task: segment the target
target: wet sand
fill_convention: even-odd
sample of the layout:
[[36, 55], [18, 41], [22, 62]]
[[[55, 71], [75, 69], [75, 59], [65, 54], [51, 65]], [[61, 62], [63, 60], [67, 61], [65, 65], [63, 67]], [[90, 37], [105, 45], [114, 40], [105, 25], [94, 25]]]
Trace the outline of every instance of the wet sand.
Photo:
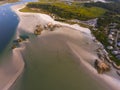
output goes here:
[[[73, 32], [77, 34], [79, 32], [70, 31], [73, 29], [65, 28], [60, 28], [53, 32], [47, 31], [43, 32], [39, 37], [35, 37], [31, 36], [31, 40], [30, 43], [26, 44], [26, 48], [24, 52], [23, 51], [24, 58], [26, 65], [25, 72], [23, 75], [21, 83], [21, 88], [16, 90], [37, 90], [35, 89], [42, 90], [40, 89], [45, 90], [78, 90], [82, 89], [83, 90], [102, 90], [111, 90], [106, 87], [100, 83], [93, 77], [91, 77], [89, 72], [84, 66], [78, 58], [71, 50], [68, 45], [67, 42], [72, 42], [80, 46], [82, 46], [80, 41], [86, 39], [84, 38], [77, 37], [80, 39], [76, 39], [76, 37], [67, 33], [73, 33]], [[63, 32], [67, 32], [66, 34], [63, 34]]]
[[[53, 20], [50, 16], [44, 14], [22, 13], [17, 10], [25, 6], [23, 5], [18, 5], [11, 8], [19, 15], [20, 21], [17, 32], [16, 37], [17, 39], [19, 35], [24, 33], [33, 34], [35, 26], [39, 23], [43, 25], [48, 24], [46, 23], [52, 22], [53, 24], [58, 23], [62, 25], [62, 27], [57, 29], [56, 30], [52, 32], [48, 31], [43, 31], [41, 35], [37, 37], [31, 36], [32, 37], [29, 43], [30, 45], [26, 52], [26, 53], [22, 54], [25, 55], [31, 56], [28, 54], [31, 52], [32, 54], [31, 55], [35, 54], [36, 53], [39, 55], [38, 53], [44, 54], [39, 50], [37, 49], [39, 48], [40, 44], [43, 45], [48, 45], [42, 49], [44, 49], [46, 50], [45, 54], [47, 53], [49, 53], [46, 56], [50, 57], [48, 56], [52, 49], [54, 51], [54, 47], [55, 48], [59, 49], [61, 45], [63, 48], [65, 43], [65, 47], [67, 47], [72, 51], [68, 53], [74, 53], [69, 55], [71, 55], [77, 56], [75, 57], [81, 60], [76, 62], [81, 64], [86, 68], [83, 68], [85, 72], [90, 73], [86, 75], [89, 75], [95, 79], [99, 83], [96, 87], [100, 88], [99, 86], [103, 87], [102, 83], [104, 83], [104, 86], [102, 90], [104, 90], [104, 88], [110, 90], [119, 90], [119, 80], [117, 75], [115, 75], [114, 69], [110, 72], [106, 74], [100, 75], [97, 72], [94, 68], [93, 65], [94, 59], [98, 58], [95, 51], [97, 47], [97, 45], [93, 42], [92, 41], [92, 37], [89, 30], [86, 28], [79, 27], [75, 25], [72, 26], [72, 25], [60, 23]], [[18, 64], [22, 67], [20, 67], [20, 71], [22, 71], [24, 67], [23, 61], [22, 63]], [[48, 37], [50, 36], [55, 37], [50, 39], [54, 41], [50, 44], [49, 39], [51, 38], [45, 38]], [[30, 57], [32, 58], [26, 56], [26, 59], [31, 58], [29, 59], [34, 60], [34, 58]], [[31, 50], [33, 50], [33, 52], [30, 51], [27, 54], [27, 51], [28, 49]], [[92, 90], [95, 90], [95, 88], [91, 86]], [[63, 46], [60, 43], [60, 42], [64, 42]], [[41, 43], [37, 43], [40, 40]], [[52, 48], [50, 51], [49, 50], [49, 48]], [[16, 79], [17, 78], [14, 78], [14, 82]], [[29, 68], [31, 68], [30, 66], [28, 69], [29, 72]], [[65, 50], [63, 49], [62, 49], [63, 51]], [[15, 55], [17, 53], [16, 51]], [[18, 54], [17, 58], [19, 56]], [[44, 55], [43, 59], [45, 57]], [[40, 58], [39, 56], [38, 60]], [[58, 41], [56, 41], [57, 39]], [[57, 42], [59, 41], [59, 43]], [[36, 44], [34, 44], [35, 42]], [[38, 48], [36, 48], [37, 46]], [[56, 52], [53, 53], [56, 53], [57, 51]], [[30, 64], [32, 64], [31, 62]], [[73, 78], [72, 80], [74, 80]], [[62, 36], [59, 36], [60, 35]], [[60, 38], [61, 37], [63, 38]], [[48, 61], [48, 58], [47, 59]], [[34, 78], [33, 79], [34, 81]], [[87, 83], [87, 80], [86, 81]], [[109, 85], [111, 86], [108, 86]]]

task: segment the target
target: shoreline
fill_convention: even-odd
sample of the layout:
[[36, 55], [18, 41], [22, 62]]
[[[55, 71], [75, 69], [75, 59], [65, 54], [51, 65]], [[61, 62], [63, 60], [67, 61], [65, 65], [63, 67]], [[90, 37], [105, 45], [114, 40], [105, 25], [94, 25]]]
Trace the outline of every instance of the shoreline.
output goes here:
[[[94, 75], [96, 75], [97, 78], [100, 78], [103, 79], [103, 81], [105, 81], [107, 84], [109, 84], [111, 87], [115, 88], [115, 90], [118, 90], [119, 87], [117, 87], [117, 85], [115, 85], [115, 82], [113, 83], [113, 82], [110, 82], [108, 80], [110, 80], [113, 81], [114, 79], [113, 77], [107, 77], [107, 75], [97, 75], [98, 74], [97, 71], [94, 69], [94, 67], [91, 67], [91, 70], [90, 71], [91, 71], [91, 73], [94, 73]], [[40, 14], [43, 15], [43, 17], [44, 19], [43, 20], [46, 19], [47, 20], [46, 18], [48, 18], [49, 19], [48, 21], [46, 21], [45, 23], [42, 24], [46, 24], [46, 22], [48, 23], [51, 22], [55, 24], [55, 23], [61, 24], [62, 26], [66, 26], [77, 30], [80, 30], [81, 32], [86, 33], [86, 34], [91, 35], [90, 31], [89, 30], [87, 30], [87, 28], [85, 28], [85, 30], [83, 30], [84, 28], [78, 26], [77, 27], [73, 25], [73, 26], [68, 24], [65, 24], [65, 23], [59, 23], [59, 22], [53, 20], [49, 17], [44, 18], [44, 16], [45, 14]], [[20, 15], [21, 16], [23, 14], [24, 17], [24, 14], [27, 15], [31, 14], [32, 15], [35, 17], [35, 14], [32, 13], [23, 13], [23, 12], [20, 12], [18, 10], [24, 7], [25, 5], [21, 6], [18, 5], [17, 9], [16, 8], [13, 8], [15, 10], [16, 9], [16, 11], [15, 12], [18, 14], [18, 17]], [[74, 46], [70, 46], [71, 44], [68, 45], [71, 47], [71, 49], [73, 51], [73, 53], [75, 53], [77, 57], [78, 56], [79, 57], [80, 55], [78, 56], [78, 54], [76, 53], [76, 51], [74, 50]], [[89, 69], [88, 67], [90, 66], [87, 67], [87, 65], [85, 65], [85, 62], [83, 62], [85, 67]], [[33, 28], [30, 30], [26, 32], [31, 32], [32, 33]], [[37, 12], [36, 16], [39, 15]], [[23, 18], [20, 18], [20, 20]], [[111, 74], [114, 72], [111, 72]], [[106, 80], [105, 78], [107, 78]], [[49, 21], [49, 20], [51, 20]], [[25, 28], [25, 27], [23, 26]], [[19, 27], [19, 26], [18, 26]], [[87, 30], [87, 31], [86, 30]], [[117, 77], [118, 78], [118, 77]], [[105, 80], [104, 79], [105, 79]], [[113, 80], [112, 80], [113, 79]], [[117, 81], [116, 81], [117, 82]], [[112, 86], [111, 86], [112, 85]], [[117, 88], [116, 87], [117, 87]]]
[[[13, 6], [12, 9], [12, 10], [16, 12], [19, 17], [20, 21], [17, 29], [17, 30], [16, 34], [17, 33], [16, 37], [17, 39], [20, 33], [19, 30], [20, 32], [21, 27], [23, 24], [24, 18], [25, 16], [23, 15], [29, 15], [27, 16], [32, 15], [34, 16], [32, 17], [37, 17], [37, 18], [41, 17], [42, 18], [43, 16], [43, 20], [47, 20], [46, 19], [45, 17], [49, 18], [49, 20], [44, 22], [43, 24], [47, 24], [47, 23], [51, 22], [55, 24], [55, 23], [60, 24], [63, 26], [66, 26], [70, 28], [75, 28], [73, 29], [79, 30], [84, 33], [86, 33], [91, 36], [91, 34], [89, 30], [86, 29], [88, 28], [83, 28], [79, 26], [75, 25], [71, 25], [62, 23], [60, 23], [51, 19], [51, 18], [44, 14], [41, 14], [40, 16], [40, 14], [26, 13], [25, 14], [21, 12], [17, 11], [20, 9], [24, 7], [26, 5], [15, 5], [17, 6]], [[32, 26], [30, 27], [26, 30], [27, 27], [25, 25], [21, 28], [27, 32], [32, 33], [34, 32], [31, 30], [33, 30], [35, 26], [31, 24]], [[97, 71], [95, 71], [94, 67], [91, 67], [92, 71], [91, 69], [90, 73], [93, 73], [99, 76], [98, 77], [100, 76], [101, 78], [101, 79], [105, 79], [106, 77], [107, 76], [103, 75], [98, 75], [97, 73]], [[76, 56], [78, 57], [81, 55], [78, 55], [77, 51], [73, 50], [75, 49], [74, 45], [71, 45], [69, 42], [68, 45]], [[19, 75], [17, 73], [17, 77], [19, 77], [20, 74], [21, 75], [23, 68], [24, 70], [24, 65], [23, 63], [22, 66], [19, 72]], [[11, 84], [15, 82], [14, 81], [18, 78], [15, 79], [14, 77], [14, 80], [10, 81], [12, 83], [7, 86], [9, 87], [13, 85]], [[89, 69], [88, 67], [89, 67], [90, 63], [88, 66], [87, 64], [86, 62], [83, 62], [84, 66], [88, 68]], [[115, 84], [110, 82], [106, 79], [106, 83], [108, 83], [112, 85]], [[114, 89], [117, 90], [118, 90], [118, 88]], [[113, 86], [114, 88], [117, 86]], [[36, 24], [39, 22], [34, 23]], [[108, 76], [107, 78], [110, 79]], [[37, 14], [38, 16], [39, 17], [36, 16]], [[103, 78], [101, 77], [105, 77], [105, 78]], [[8, 89], [3, 89], [6, 90]], [[23, 19], [21, 20], [23, 20], [23, 21], [20, 20]], [[16, 48], [15, 50], [17, 50]], [[22, 62], [24, 63], [24, 61]], [[86, 30], [88, 31], [85, 31]]]
[[[103, 83], [106, 84], [105, 86], [111, 87], [107, 90], [119, 90], [119, 85], [120, 79], [117, 79], [119, 80], [116, 79], [120, 77], [114, 78], [114, 76], [115, 72], [111, 72], [110, 70], [109, 74], [111, 75], [105, 74], [98, 74], [97, 70], [93, 67], [94, 66], [84, 60], [79, 54], [80, 54], [80, 51], [77, 50], [79, 47], [72, 43], [69, 44], [69, 41], [68, 44], [70, 48], [76, 56], [80, 59], [82, 64], [83, 64], [86, 69], [89, 69], [87, 70], [92, 77], [97, 79], [98, 81], [98, 83], [99, 81], [102, 85]], [[98, 80], [103, 80], [101, 81]]]
[[[18, 72], [14, 75], [12, 79], [10, 79], [10, 80], [7, 84], [2, 90], [9, 90], [14, 83], [19, 77], [23, 72], [24, 68], [24, 61], [22, 59], [21, 52], [19, 52], [23, 49], [22, 48], [18, 48], [18, 49], [13, 50], [13, 55], [15, 55], [17, 56], [11, 56], [15, 59], [12, 60], [18, 60], [18, 61], [14, 61], [14, 64], [19, 63], [18, 66], [15, 67], [19, 67], [19, 68]], [[18, 59], [19, 56], [19, 60]], [[16, 54], [16, 53], [17, 53], [18, 54]]]

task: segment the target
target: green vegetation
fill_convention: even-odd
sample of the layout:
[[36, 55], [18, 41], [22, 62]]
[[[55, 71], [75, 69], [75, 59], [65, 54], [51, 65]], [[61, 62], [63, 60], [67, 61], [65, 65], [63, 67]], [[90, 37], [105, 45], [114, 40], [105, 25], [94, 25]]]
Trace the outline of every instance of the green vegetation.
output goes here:
[[50, 13], [42, 9], [33, 9], [26, 7], [22, 9], [19, 11], [24, 12], [28, 12], [37, 13], [35, 12], [39, 13], [42, 13], [52, 15]]
[[97, 25], [97, 27], [98, 29], [103, 28], [103, 32], [105, 27], [108, 27], [109, 24], [112, 23], [116, 23], [119, 25], [116, 27], [120, 27], [120, 2], [115, 3], [117, 2], [108, 3], [104, 3], [98, 2], [96, 3], [86, 3], [83, 5], [90, 8], [93, 7], [98, 7], [103, 8], [107, 10], [102, 16], [98, 18]]
[[106, 9], [107, 11], [107, 12], [103, 14], [105, 15], [103, 15], [98, 19], [98, 23], [97, 23], [99, 27], [105, 27], [112, 22], [120, 24], [120, 2], [115, 3], [117, 2], [108, 3], [104, 3], [98, 2], [96, 3], [88, 3], [84, 4], [85, 6], [90, 8], [93, 7], [98, 7]]
[[95, 30], [92, 31], [92, 32], [95, 36], [97, 39], [98, 40], [104, 45], [107, 46], [109, 45], [107, 41], [107, 37], [105, 33], [102, 32], [105, 32], [101, 30], [105, 30], [101, 28], [101, 29], [93, 31]]
[[110, 23], [114, 23], [113, 22], [118, 24], [119, 25], [115, 28], [119, 28], [120, 26], [120, 16], [117, 14], [113, 14], [109, 12], [105, 14], [103, 14], [105, 15], [99, 18], [97, 24], [99, 29], [99, 27], [107, 27]]
[[102, 43], [109, 54], [111, 60], [112, 60], [118, 65], [120, 65], [120, 60], [119, 60], [114, 56], [116, 55], [113, 55], [109, 49], [108, 51], [106, 47], [110, 45], [109, 44], [107, 41], [108, 41], [107, 36], [105, 33], [105, 32], [104, 28], [99, 28], [99, 29], [95, 31], [93, 29], [92, 32], [95, 36], [97, 40], [98, 40]]
[[114, 61], [119, 67], [120, 63], [120, 59], [119, 61], [115, 56], [115, 55], [112, 54], [111, 51], [108, 51], [110, 55], [110, 59]]
[[[54, 18], [57, 20], [71, 23], [75, 23], [73, 22], [69, 22], [70, 19], [87, 20], [95, 18], [98, 18], [97, 26], [98, 30], [96, 31], [92, 30], [92, 32], [96, 37], [105, 47], [106, 48], [109, 44], [107, 40], [108, 30], [108, 25], [113, 22], [118, 23], [118, 26], [116, 27], [120, 28], [120, 11], [120, 5], [119, 7], [120, 2], [116, 3], [115, 2], [111, 3], [99, 3], [101, 2], [93, 3], [78, 3], [76, 2], [69, 4], [62, 2], [57, 1], [59, 0], [43, 0], [40, 2], [34, 2], [28, 3], [26, 7], [20, 10], [20, 11], [25, 12], [41, 12], [49, 14], [53, 14], [58, 17], [61, 17], [59, 18]], [[108, 51], [111, 57], [110, 58], [114, 61], [115, 61], [117, 65], [120, 65], [120, 61], [116, 59], [117, 58], [113, 55], [112, 55], [111, 51]], [[87, 25], [85, 25], [80, 23], [80, 25], [85, 26]], [[91, 28], [90, 26], [89, 28]]]
[[20, 10], [22, 12], [34, 12], [34, 10], [29, 9], [31, 8], [26, 7], [25, 8]]
[[[107, 10], [107, 12], [102, 15], [102, 16], [98, 18], [97, 25], [98, 30], [97, 31], [93, 31], [93, 33], [96, 37], [105, 47], [105, 49], [108, 45], [109, 47], [107, 36], [108, 38], [109, 28], [109, 24], [112, 23], [117, 23], [118, 25], [114, 28], [119, 29], [120, 29], [120, 10], [119, 12], [120, 8], [120, 5], [119, 7], [120, 3], [120, 2], [114, 3], [116, 2], [108, 3], [102, 3], [99, 2], [95, 3], [91, 3], [83, 4], [87, 7], [92, 7], [96, 6], [97, 7], [101, 7]], [[111, 51], [106, 49], [109, 53], [111, 60], [116, 61], [114, 62], [118, 65], [120, 65], [120, 60], [117, 59], [116, 56], [111, 53]]]
[[[109, 24], [112, 23], [117, 23], [117, 26], [114, 28], [119, 30], [120, 28], [120, 27], [120, 2], [118, 1], [119, 2], [104, 3], [99, 2], [95, 3], [87, 3], [83, 5], [90, 8], [91, 7], [99, 7], [103, 8], [107, 10], [102, 16], [98, 18], [97, 25], [98, 30], [97, 31], [93, 31], [93, 33], [96, 37], [105, 47], [109, 46], [107, 38], [108, 37], [109, 29]], [[120, 60], [117, 59], [115, 55], [112, 54], [110, 50], [106, 50], [109, 52], [111, 60], [116, 61], [114, 62], [118, 65], [120, 65]]]
[[94, 6], [103, 8], [109, 10], [111, 12], [115, 13], [120, 14], [120, 2], [115, 3], [117, 2], [108, 3], [104, 3], [98, 2], [96, 3], [89, 3], [83, 4], [87, 7], [93, 7]]
[[75, 4], [70, 5], [62, 2], [50, 3], [33, 2], [32, 2], [30, 3], [28, 3], [26, 8], [25, 8], [20, 11], [30, 12], [28, 11], [33, 12], [35, 12], [36, 10], [33, 11], [33, 8], [38, 10], [39, 9], [43, 9], [41, 10], [48, 11], [50, 13], [52, 13], [56, 15], [57, 16], [62, 17], [60, 18], [71, 19], [86, 20], [87, 20], [99, 17], [104, 14], [106, 10], [98, 7], [93, 7], [87, 8], [89, 7], [84, 7], [82, 4], [80, 8], [80, 6], [76, 6]]

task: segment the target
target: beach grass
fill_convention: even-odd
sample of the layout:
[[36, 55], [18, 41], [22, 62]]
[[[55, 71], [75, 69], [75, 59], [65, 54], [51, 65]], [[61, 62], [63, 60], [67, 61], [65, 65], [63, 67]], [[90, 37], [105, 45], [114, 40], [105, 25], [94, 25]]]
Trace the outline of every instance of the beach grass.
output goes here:
[[[61, 2], [53, 3], [49, 3], [43, 2], [45, 3], [41, 2], [32, 2], [28, 3], [26, 7], [20, 10], [20, 11], [25, 12], [39, 12], [38, 9], [42, 10], [41, 9], [47, 12], [55, 14], [57, 16], [62, 17], [60, 18], [71, 19], [86, 20], [87, 20], [99, 17], [105, 13], [106, 11], [107, 10], [97, 7], [91, 7], [89, 8], [82, 5], [83, 6], [77, 6], [73, 4], [74, 5], [69, 5]], [[34, 7], [34, 11], [33, 9]]]
[[48, 14], [50, 13], [44, 10], [40, 9], [39, 10], [35, 9], [34, 10], [30, 8], [26, 7], [25, 8], [18, 10], [21, 12], [26, 12], [37, 13], [41, 13]]

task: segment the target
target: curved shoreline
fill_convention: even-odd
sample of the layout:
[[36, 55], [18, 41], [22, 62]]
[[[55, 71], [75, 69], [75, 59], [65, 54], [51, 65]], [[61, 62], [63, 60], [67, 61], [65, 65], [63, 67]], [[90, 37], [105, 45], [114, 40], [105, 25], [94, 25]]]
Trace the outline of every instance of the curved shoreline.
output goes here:
[[[14, 62], [16, 64], [16, 63], [19, 63], [19, 65], [16, 66], [18, 68], [19, 67], [19, 69], [18, 72], [13, 77], [12, 79], [10, 79], [10, 80], [7, 84], [2, 90], [9, 90], [11, 86], [14, 84], [14, 82], [18, 79], [19, 76], [21, 75], [24, 69], [24, 62], [21, 55], [21, 52], [20, 52], [21, 51], [20, 49], [22, 49], [22, 48], [18, 48], [18, 49], [13, 50], [13, 55], [16, 55], [16, 56], [13, 56], [14, 59], [13, 60], [15, 60]], [[17, 59], [18, 61], [16, 61]], [[19, 57], [19, 60], [18, 60]], [[15, 54], [14, 54], [15, 53]], [[17, 53], [17, 54], [16, 53]], [[19, 66], [20, 65], [20, 66]]]
[[[19, 60], [21, 61], [21, 66], [18, 73], [16, 75], [12, 80], [11, 79], [8, 85], [7, 83], [7, 86], [5, 89], [2, 90], [8, 90], [8, 88], [7, 87], [9, 87], [12, 85], [19, 76], [19, 74], [20, 76], [24, 68], [24, 61], [22, 60], [23, 61]], [[99, 77], [104, 80], [105, 78], [107, 78], [105, 81], [111, 85], [112, 88], [113, 86], [115, 89], [116, 86], [114, 82], [110, 82], [108, 81], [111, 80], [112, 81], [112, 77], [105, 77], [107, 76], [105, 75], [102, 76], [97, 74], [95, 70], [96, 69], [93, 69], [92, 67], [90, 68], [92, 73], [93, 72], [98, 75], [96, 76]], [[15, 5], [17, 6], [13, 6], [12, 9], [12, 10], [16, 12], [20, 19], [21, 20], [21, 19], [24, 20], [21, 18], [25, 17], [24, 14], [24, 13], [20, 12], [19, 13], [19, 9], [23, 8], [25, 5]], [[23, 21], [21, 21], [20, 22], [18, 26], [16, 38], [18, 38], [18, 37], [20, 33], [19, 32], [21, 28], [22, 24], [23, 26], [22, 29], [26, 30], [26, 26], [24, 25], [23, 25]], [[79, 29], [82, 28], [83, 27], [79, 27], [76, 29], [80, 28], [78, 29], [82, 30], [84, 31], [80, 31], [88, 34], [89, 35], [92, 33], [88, 32], [87, 32], [82, 29], [86, 29], [87, 28]], [[45, 24], [49, 22], [58, 23], [60, 22], [56, 22], [49, 18], [50, 19], [44, 22], [44, 24]], [[27, 32], [31, 32], [29, 33], [34, 32], [32, 31], [34, 26], [30, 27], [29, 26]], [[59, 23], [62, 25], [63, 25], [74, 28], [75, 30], [75, 26], [71, 26], [67, 24]], [[77, 53], [74, 49], [74, 46], [70, 44], [69, 44], [71, 48], [74, 53]], [[41, 16], [43, 15], [40, 16], [43, 17], [44, 20], [46, 20], [45, 16], [46, 17], [48, 18], [46, 15]], [[88, 67], [86, 62], [86, 65], [84, 61], [84, 65], [89, 68], [89, 64]], [[36, 15], [31, 13], [30, 14], [34, 15], [33, 16], [33, 17], [37, 17], [37, 16], [34, 16]], [[20, 52], [18, 49], [19, 52], [17, 52], [20, 56]], [[118, 87], [114, 90], [118, 90], [119, 87]], [[26, 13], [25, 15], [30, 15], [28, 14], [30, 13]], [[79, 57], [79, 55], [77, 54], [76, 55]], [[112, 86], [113, 83], [115, 85]], [[38, 17], [38, 18], [39, 18], [39, 14]], [[16, 48], [15, 50], [17, 50]], [[109, 80], [107, 80], [108, 78]], [[20, 17], [21, 16], [23, 17]], [[114, 78], [113, 79], [114, 81]]]

